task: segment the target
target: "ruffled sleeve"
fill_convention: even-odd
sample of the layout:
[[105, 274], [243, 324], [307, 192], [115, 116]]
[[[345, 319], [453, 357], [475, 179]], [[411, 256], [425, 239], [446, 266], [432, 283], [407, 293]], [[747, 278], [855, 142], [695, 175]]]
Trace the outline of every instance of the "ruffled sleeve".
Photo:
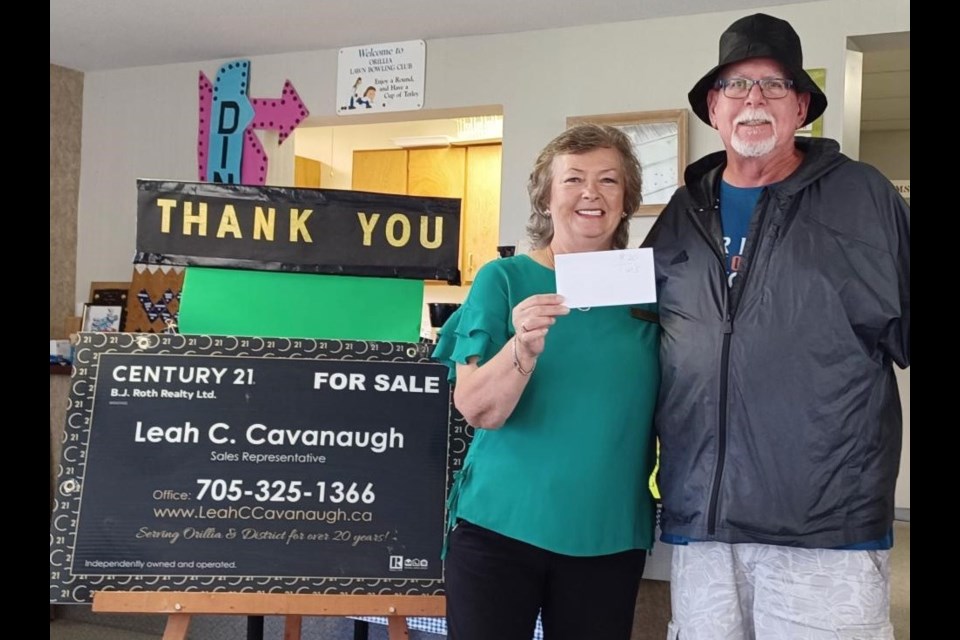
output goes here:
[[448, 366], [448, 381], [456, 381], [456, 364], [466, 364], [469, 358], [477, 356], [481, 365], [498, 352], [508, 339], [505, 321], [489, 311], [478, 307], [469, 300], [451, 315], [439, 331], [437, 344], [431, 357]]

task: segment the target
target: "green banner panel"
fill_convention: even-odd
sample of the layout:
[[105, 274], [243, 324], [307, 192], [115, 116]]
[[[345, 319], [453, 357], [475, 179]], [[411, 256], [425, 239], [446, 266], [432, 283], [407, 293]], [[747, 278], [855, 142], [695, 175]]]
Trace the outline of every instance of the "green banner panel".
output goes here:
[[179, 309], [179, 332], [185, 334], [217, 334], [222, 335], [415, 342], [419, 340], [423, 303], [423, 282], [418, 280], [334, 275], [308, 274], [187, 267]]

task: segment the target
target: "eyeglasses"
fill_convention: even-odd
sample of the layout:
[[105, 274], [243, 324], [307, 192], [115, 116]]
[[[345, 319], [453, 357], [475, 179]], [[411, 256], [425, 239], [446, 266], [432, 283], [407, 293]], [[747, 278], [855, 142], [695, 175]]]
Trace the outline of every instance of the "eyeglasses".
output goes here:
[[743, 99], [749, 94], [754, 85], [759, 85], [763, 97], [770, 99], [777, 99], [785, 97], [794, 84], [792, 80], [781, 78], [772, 77], [755, 80], [740, 77], [725, 79], [718, 79], [717, 88], [721, 89], [725, 97], [733, 99]]

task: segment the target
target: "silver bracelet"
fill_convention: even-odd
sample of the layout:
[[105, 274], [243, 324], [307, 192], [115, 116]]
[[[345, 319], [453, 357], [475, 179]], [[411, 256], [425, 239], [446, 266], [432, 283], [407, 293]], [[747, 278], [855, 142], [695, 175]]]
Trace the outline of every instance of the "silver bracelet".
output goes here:
[[518, 354], [517, 340], [517, 336], [514, 336], [512, 342], [513, 364], [519, 373], [524, 376], [528, 376], [535, 370], [536, 362], [531, 366], [529, 370], [526, 370], [521, 366]]

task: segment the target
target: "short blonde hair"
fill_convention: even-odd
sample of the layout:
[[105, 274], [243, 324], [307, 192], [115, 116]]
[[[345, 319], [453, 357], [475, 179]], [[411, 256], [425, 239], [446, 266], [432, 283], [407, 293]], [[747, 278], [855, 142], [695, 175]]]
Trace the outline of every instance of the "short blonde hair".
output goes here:
[[628, 214], [618, 225], [613, 237], [613, 248], [621, 249], [626, 247], [629, 237], [629, 221], [642, 202], [642, 181], [640, 164], [634, 153], [629, 137], [614, 126], [586, 123], [569, 128], [548, 143], [539, 154], [529, 178], [528, 189], [531, 205], [531, 211], [526, 229], [533, 248], [544, 248], [551, 242], [554, 232], [553, 222], [548, 212], [553, 177], [552, 172], [553, 161], [559, 155], [580, 154], [602, 148], [611, 148], [619, 152], [624, 180], [624, 212]]

